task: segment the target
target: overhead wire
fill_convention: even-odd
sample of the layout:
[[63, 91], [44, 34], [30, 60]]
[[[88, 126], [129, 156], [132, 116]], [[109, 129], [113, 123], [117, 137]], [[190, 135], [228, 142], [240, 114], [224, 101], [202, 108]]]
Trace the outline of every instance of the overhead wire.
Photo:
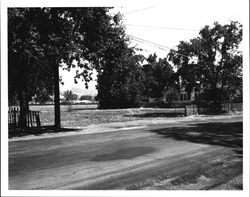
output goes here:
[[[137, 36], [130, 35], [132, 38], [133, 39], [138, 42], [142, 42], [146, 44], [148, 43], [152, 46], [160, 49], [166, 51], [171, 51], [181, 56], [186, 57], [190, 60], [191, 60], [191, 57], [185, 54], [178, 52], [174, 49], [170, 47], [163, 45], [158, 44], [147, 40], [136, 37]], [[212, 64], [211, 62], [207, 62], [202, 60], [199, 61], [207, 64]]]
[[149, 44], [155, 45], [159, 47], [164, 48], [171, 49], [171, 48], [166, 46], [155, 43], [141, 38], [131, 35], [130, 35], [133, 39], [140, 40], [138, 41], [142, 42], [146, 43], [144, 42], [149, 43], [151, 43]]
[[[153, 47], [160, 49], [164, 51], [168, 51], [169, 53], [169, 49], [165, 49], [165, 48], [154, 45], [149, 43], [143, 42], [140, 40], [133, 38], [134, 41], [139, 42], [143, 44], [146, 44]], [[141, 49], [148, 52], [149, 52], [149, 51], [145, 49]]]
[[[149, 44], [154, 47], [158, 48], [162, 50], [169, 51], [171, 51], [175, 53], [180, 55], [181, 56], [189, 58], [190, 61], [191, 57], [189, 57], [189, 56], [176, 51], [176, 50], [170, 47], [158, 44], [147, 40], [136, 37], [137, 36], [130, 35], [135, 41], [143, 43]], [[126, 24], [124, 25], [137, 27], [150, 28], [166, 29], [170, 30], [187, 31], [200, 31], [195, 29], [177, 28], [172, 27], [158, 26], [152, 26], [142, 25], [130, 24]], [[123, 13], [124, 15], [129, 14], [136, 12], [142, 11], [144, 10], [153, 8], [155, 6], [150, 6], [152, 7], [148, 7], [140, 9], [127, 12]], [[212, 64], [211, 62], [207, 62], [202, 60], [199, 61], [208, 64]]]
[[151, 7], [141, 8], [143, 9], [134, 10], [123, 13], [123, 15], [131, 14], [136, 12], [143, 11], [147, 9], [150, 9], [155, 7], [153, 6], [149, 6]]
[[124, 24], [127, 26], [139, 27], [146, 28], [151, 28], [164, 29], [171, 30], [186, 31], [199, 31], [198, 29], [194, 29], [180, 28], [171, 27], [161, 26], [153, 26], [143, 25], [129, 24]]
[[130, 35], [134, 40], [138, 40], [138, 41], [146, 43], [150, 43], [151, 45], [152, 47], [152, 45], [160, 49], [167, 51], [171, 50], [172, 51], [173, 51], [178, 54], [186, 57], [190, 58], [189, 56], [178, 52], [172, 48], [167, 46], [158, 44], [144, 39], [142, 39], [138, 37], [131, 35]]

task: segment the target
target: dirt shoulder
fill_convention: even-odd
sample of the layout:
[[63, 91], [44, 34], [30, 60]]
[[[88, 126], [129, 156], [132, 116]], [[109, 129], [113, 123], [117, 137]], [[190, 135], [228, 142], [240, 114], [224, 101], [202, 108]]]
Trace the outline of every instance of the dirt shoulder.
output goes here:
[[168, 123], [170, 127], [183, 122], [187, 122], [187, 124], [193, 123], [206, 122], [220, 122], [223, 118], [223, 120], [227, 119], [229, 121], [236, 118], [237, 120], [242, 121], [243, 117], [242, 113], [233, 113], [235, 114], [219, 115], [197, 115], [185, 117], [173, 117], [175, 118], [158, 117], [127, 121], [115, 122], [109, 122], [94, 124], [90, 124], [86, 126], [73, 126], [65, 127], [57, 131], [56, 131], [51, 127], [44, 127], [40, 129], [31, 129], [25, 132], [16, 131], [16, 133], [12, 133], [9, 138], [9, 141], [24, 140], [35, 139], [46, 138], [66, 136], [73, 135], [78, 135], [95, 133], [110, 132], [120, 131], [132, 129], [139, 129], [147, 127], [151, 125], [155, 125], [159, 126], [159, 125]]

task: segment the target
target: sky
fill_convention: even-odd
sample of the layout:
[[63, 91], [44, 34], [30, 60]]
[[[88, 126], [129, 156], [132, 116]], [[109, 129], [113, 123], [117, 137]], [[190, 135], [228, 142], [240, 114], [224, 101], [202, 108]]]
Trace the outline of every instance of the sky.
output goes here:
[[[134, 1], [117, 5], [111, 11], [111, 13], [120, 12], [123, 16], [123, 23], [126, 28], [126, 33], [131, 36], [131, 46], [135, 46], [144, 49], [142, 53], [146, 56], [153, 53], [156, 53], [158, 57], [166, 57], [170, 48], [174, 49], [181, 40], [186, 41], [198, 36], [199, 30], [206, 25], [211, 25], [216, 21], [223, 25], [231, 22], [229, 21], [238, 21], [242, 23], [244, 17], [244, 7], [243, 0], [166, 0], [162, 1], [158, 0], [150, 1]], [[64, 71], [65, 72], [60, 71], [60, 73], [64, 82], [64, 86], [60, 86], [61, 91], [77, 89], [79, 94], [97, 95], [97, 91], [95, 87], [96, 83], [96, 74], [94, 74], [94, 81], [89, 83], [89, 89], [85, 89], [83, 81], [76, 84], [74, 84], [73, 75], [74, 77], [75, 69], [70, 72]], [[164, 50], [160, 47], [154, 47], [152, 43], [164, 46]]]

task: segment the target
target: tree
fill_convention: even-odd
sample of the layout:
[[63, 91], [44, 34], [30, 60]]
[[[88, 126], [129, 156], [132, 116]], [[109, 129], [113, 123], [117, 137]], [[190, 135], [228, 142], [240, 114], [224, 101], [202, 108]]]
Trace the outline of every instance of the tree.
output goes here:
[[35, 96], [34, 97], [36, 103], [45, 104], [45, 102], [49, 101], [52, 102], [53, 100], [50, 96], [46, 89], [42, 89], [44, 90], [39, 90]]
[[64, 92], [63, 95], [67, 103], [68, 102], [69, 103], [70, 102], [78, 99], [78, 95], [74, 94], [73, 94], [71, 90], [70, 91], [68, 90]]
[[32, 22], [33, 19], [30, 16], [29, 9], [21, 9], [9, 8], [8, 11], [8, 79], [9, 99], [17, 97], [19, 101], [20, 107], [20, 126], [25, 128], [26, 124], [26, 113], [29, 109], [28, 103], [34, 93], [46, 87], [49, 92], [52, 90], [51, 85], [51, 70], [44, 58], [43, 59], [42, 48], [37, 44], [39, 37], [36, 29]]
[[173, 71], [172, 67], [167, 60], [167, 58], [161, 59], [160, 57], [158, 61], [157, 62], [157, 58], [156, 54], [151, 54], [147, 59], [148, 63], [143, 65], [144, 79], [144, 84], [145, 88], [144, 95], [149, 98], [159, 98], [163, 97], [164, 92], [171, 84], [172, 83], [171, 78]]
[[98, 79], [98, 86], [97, 84], [98, 93], [97, 97], [99, 102], [99, 108], [120, 108], [139, 107], [142, 95], [143, 85], [142, 80], [143, 74], [141, 68], [140, 62], [142, 61], [142, 56], [138, 55], [135, 55], [133, 49], [127, 48], [125, 53], [120, 56], [115, 57], [115, 59], [108, 62], [102, 73], [99, 74]]
[[94, 100], [92, 96], [90, 95], [82, 95], [81, 97], [80, 95], [80, 100], [86, 100], [93, 101]]
[[134, 107], [139, 105], [141, 98], [142, 86], [142, 82], [141, 63], [144, 57], [135, 54], [135, 49], [129, 46], [129, 38], [125, 35], [125, 30], [122, 24], [122, 17], [118, 14], [114, 19], [114, 24], [113, 28], [108, 28], [105, 35], [111, 35], [106, 37], [105, 42], [106, 47], [103, 51], [103, 55], [99, 59], [99, 66], [97, 70], [98, 74], [97, 87], [98, 93], [97, 98], [99, 102], [99, 108], [121, 108]]
[[172, 62], [177, 65], [178, 71], [177, 71], [179, 78], [178, 79], [181, 84], [186, 90], [190, 94], [193, 88], [197, 88], [202, 94], [202, 99], [208, 101], [212, 101], [214, 111], [219, 113], [222, 101], [226, 99], [235, 91], [242, 88], [242, 53], [239, 49], [239, 45], [242, 39], [242, 25], [237, 22], [231, 22], [230, 24], [220, 25], [216, 21], [212, 27], [206, 26], [199, 32], [199, 37], [192, 39], [188, 42], [181, 41], [178, 46], [178, 50], [170, 52], [169, 57]]
[[[45, 88], [49, 91], [54, 90], [55, 112], [55, 127], [60, 127], [59, 87], [59, 74], [58, 67], [62, 66], [69, 71], [71, 67], [79, 66], [84, 72], [78, 73], [76, 77], [81, 77], [85, 80], [86, 84], [91, 80], [91, 71], [94, 67], [99, 70], [99, 63], [106, 52], [106, 46], [110, 41], [112, 29], [115, 29], [117, 22], [117, 15], [111, 16], [108, 13], [109, 8], [8, 8], [8, 45], [9, 67], [9, 97], [13, 97], [17, 94], [19, 95], [20, 107], [21, 126], [25, 128], [25, 114], [28, 110], [28, 101], [31, 96]], [[89, 64], [82, 63], [83, 59], [88, 61]], [[35, 79], [39, 79], [39, 83], [34, 83]], [[39, 74], [41, 78], [37, 78]]]

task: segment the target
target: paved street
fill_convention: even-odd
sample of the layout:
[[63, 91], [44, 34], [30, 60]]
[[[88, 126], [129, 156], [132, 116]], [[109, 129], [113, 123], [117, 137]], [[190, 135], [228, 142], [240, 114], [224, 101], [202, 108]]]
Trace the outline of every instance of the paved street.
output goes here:
[[96, 133], [69, 135], [54, 137], [21, 140], [9, 140], [9, 189], [75, 189], [79, 190], [92, 189], [96, 190], [101, 189], [144, 189], [177, 189], [242, 189], [242, 116], [235, 116], [231, 118], [225, 117], [214, 119], [207, 118], [202, 120], [178, 121], [173, 123], [149, 124], [143, 127], [133, 127], [126, 129], [120, 129]]

